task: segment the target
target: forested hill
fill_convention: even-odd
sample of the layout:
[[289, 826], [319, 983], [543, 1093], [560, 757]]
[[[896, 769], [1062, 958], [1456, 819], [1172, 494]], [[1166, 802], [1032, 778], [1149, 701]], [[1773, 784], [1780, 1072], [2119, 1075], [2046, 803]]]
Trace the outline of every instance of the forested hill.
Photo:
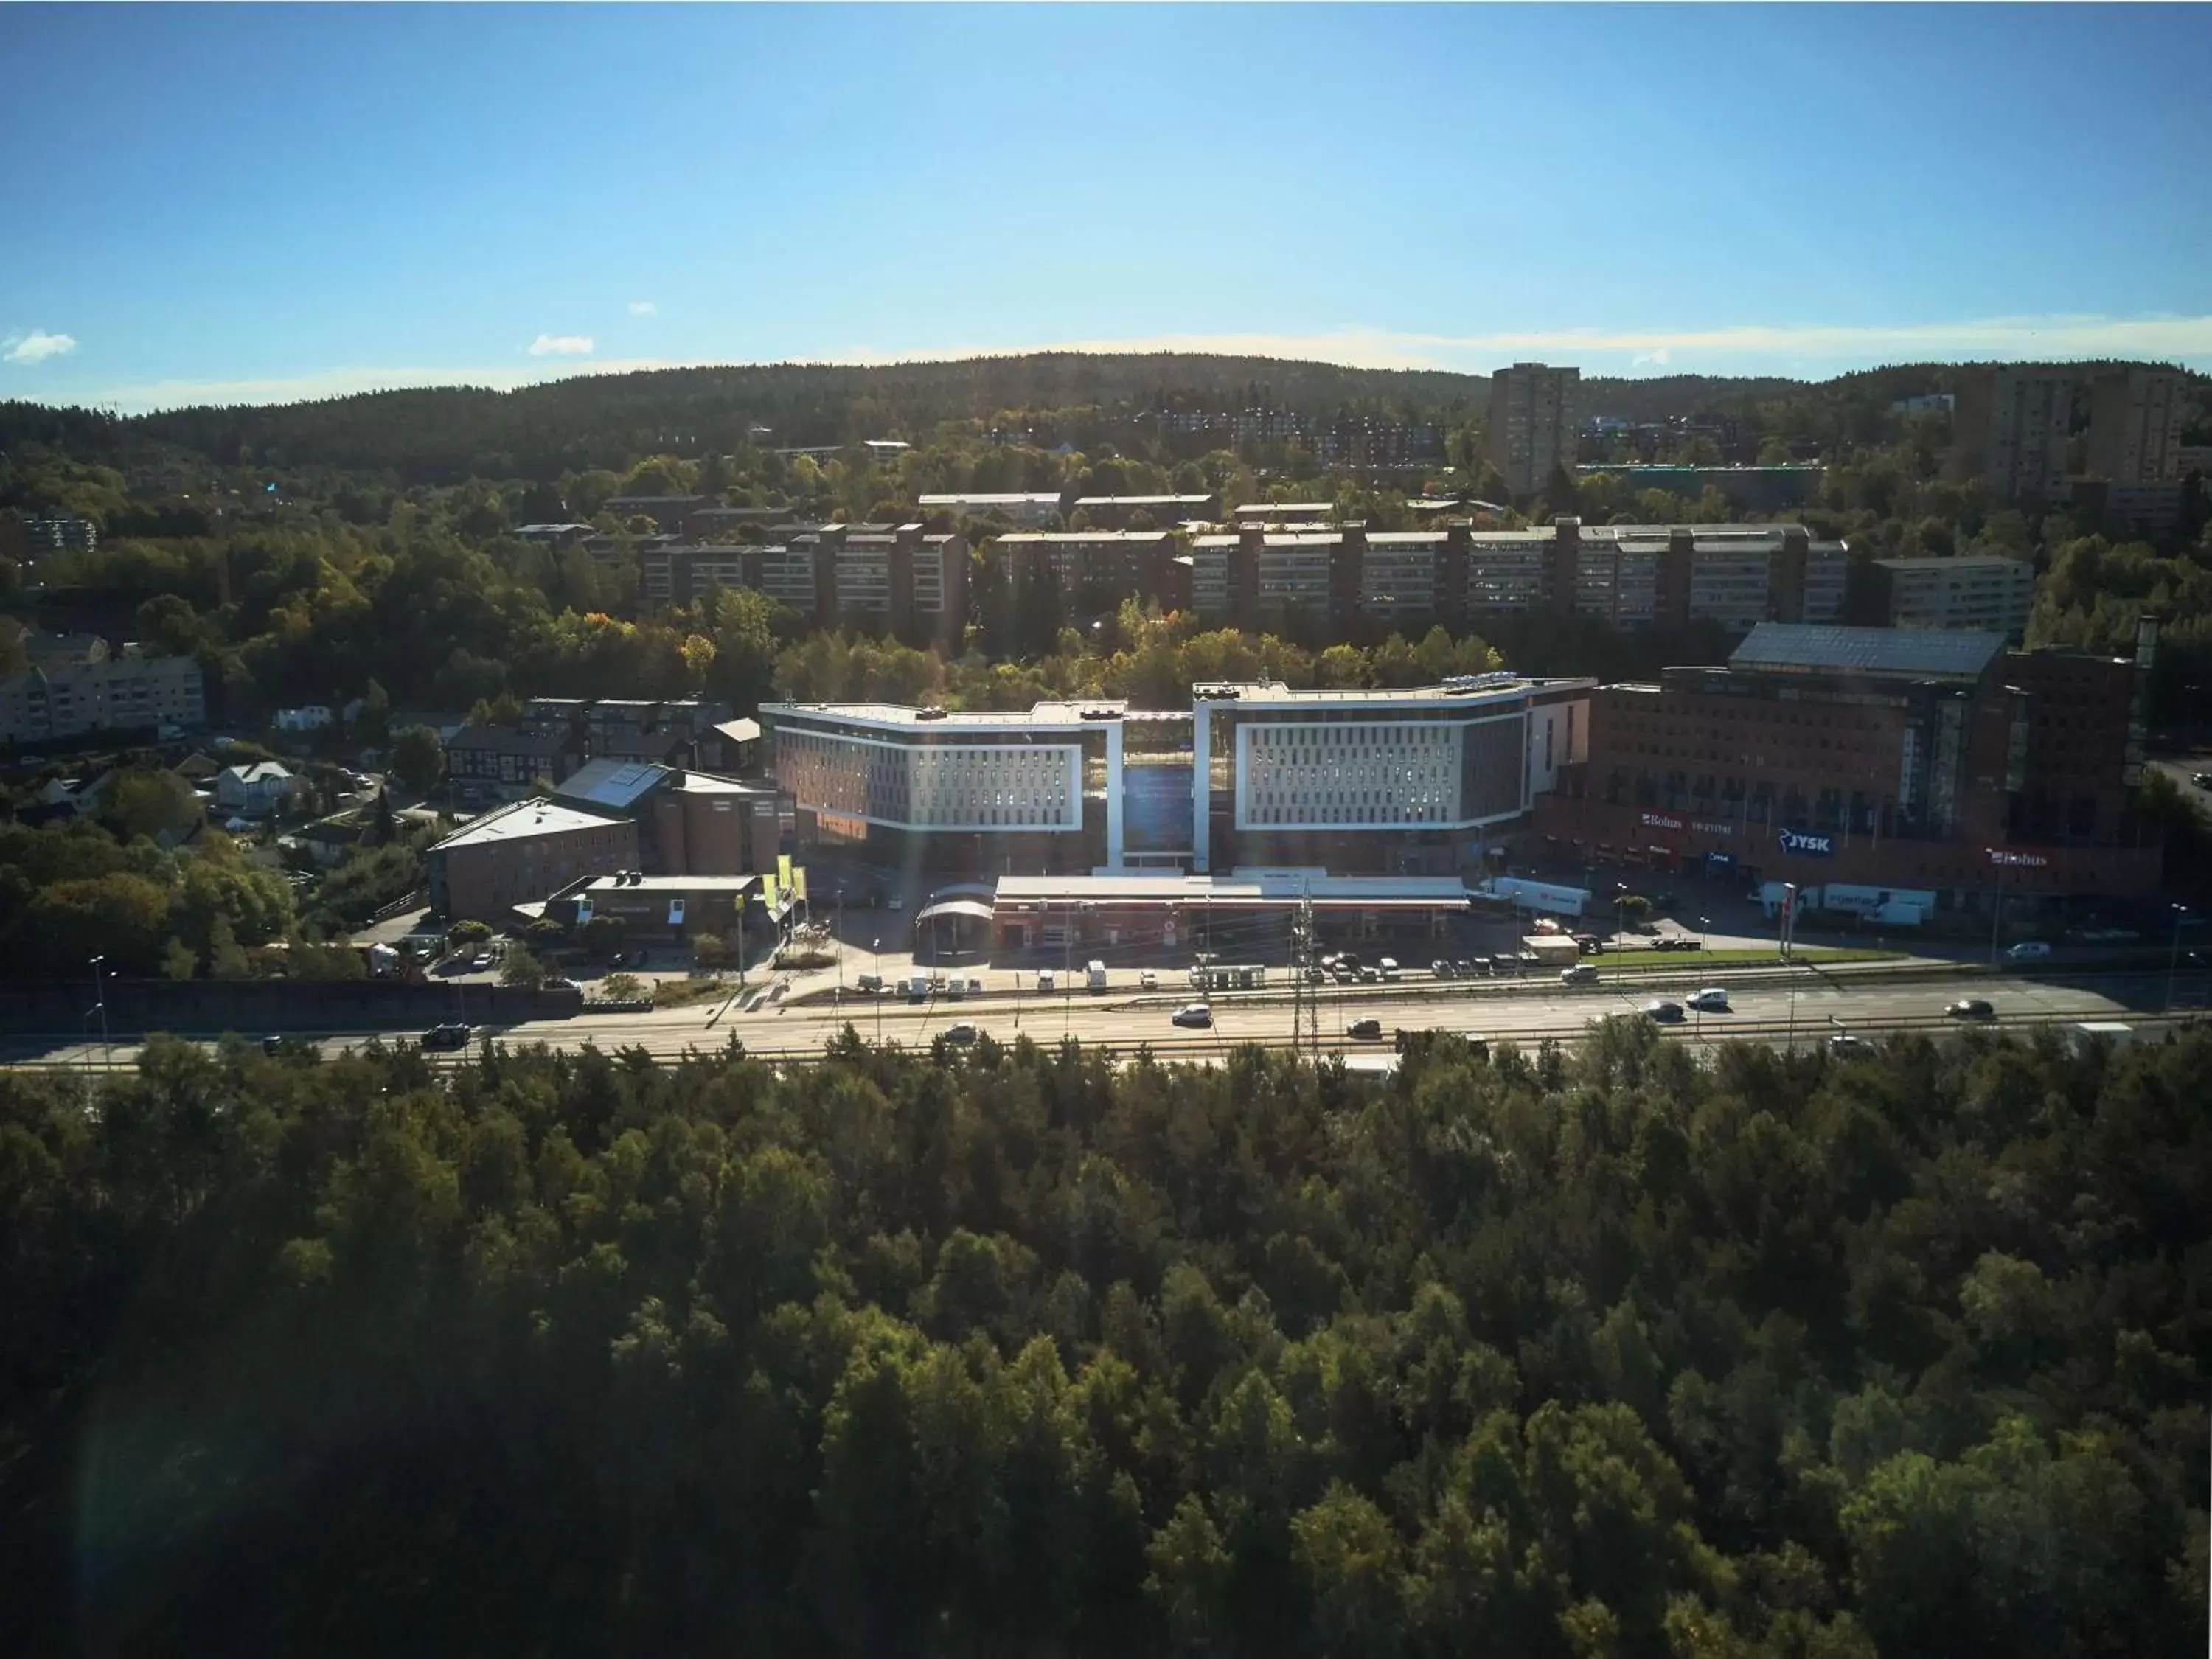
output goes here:
[[[126, 419], [23, 404], [0, 404], [0, 448], [27, 441], [62, 447], [82, 459], [105, 459], [143, 442], [174, 447], [223, 465], [319, 466], [392, 474], [405, 483], [454, 483], [470, 477], [553, 477], [566, 471], [628, 466], [640, 454], [736, 450], [754, 423], [772, 428], [777, 445], [822, 445], [890, 436], [920, 441], [948, 420], [988, 426], [1040, 411], [1090, 410], [1116, 418], [1152, 409], [1281, 408], [1322, 418], [1367, 412], [1461, 423], [1487, 410], [1488, 377], [1439, 371], [1395, 371], [1244, 356], [1052, 353], [872, 366], [775, 364], [582, 375], [506, 392], [466, 387], [387, 391], [312, 403], [251, 407], [184, 409]], [[1676, 377], [1588, 381], [1591, 408], [1647, 421], [1803, 394], [1811, 388], [1790, 380]], [[1900, 371], [1923, 390], [1936, 370]], [[1096, 428], [1069, 423], [1079, 447]]]

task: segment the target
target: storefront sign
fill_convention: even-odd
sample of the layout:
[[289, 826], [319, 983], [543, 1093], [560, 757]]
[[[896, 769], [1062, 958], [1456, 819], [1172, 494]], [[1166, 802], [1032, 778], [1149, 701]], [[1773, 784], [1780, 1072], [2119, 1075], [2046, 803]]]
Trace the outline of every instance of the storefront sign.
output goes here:
[[1735, 855], [1731, 853], [1711, 851], [1705, 854], [1705, 861], [1709, 866], [1717, 870], [1733, 866], [1735, 861]]
[[1733, 835], [1733, 827], [1724, 823], [1700, 821], [1693, 821], [1691, 827], [1697, 832], [1717, 836], [1729, 836]]
[[1670, 815], [1647, 811], [1641, 814], [1641, 823], [1647, 827], [1672, 830], [1680, 830], [1684, 826], [1684, 820]]
[[1781, 852], [1790, 854], [1825, 857], [1832, 855], [1834, 849], [1832, 837], [1826, 835], [1783, 829], [1777, 834]]
[[1987, 852], [1990, 862], [1996, 866], [2013, 867], [2038, 868], [2048, 867], [2049, 861], [2045, 855], [1996, 848], [1988, 848]]

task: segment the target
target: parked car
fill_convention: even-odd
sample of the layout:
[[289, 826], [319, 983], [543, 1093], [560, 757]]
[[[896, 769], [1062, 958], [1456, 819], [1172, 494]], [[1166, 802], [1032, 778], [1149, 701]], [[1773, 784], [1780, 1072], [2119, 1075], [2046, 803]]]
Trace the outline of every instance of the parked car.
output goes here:
[[2021, 941], [2010, 946], [2007, 951], [2008, 959], [2016, 962], [2039, 961], [2048, 958], [2052, 952], [2049, 942], [2032, 939]]
[[1574, 935], [1575, 941], [1580, 952], [1584, 955], [1595, 954], [1603, 950], [1602, 941], [1595, 935], [1585, 933]]
[[1680, 1023], [1684, 1018], [1685, 1012], [1681, 1003], [1662, 999], [1653, 999], [1647, 1003], [1644, 1011], [1646, 1016], [1657, 1022], [1664, 1024]]
[[1040, 970], [1036, 976], [1036, 989], [1041, 994], [1052, 993], [1057, 988], [1054, 971], [1048, 969]]
[[1946, 1015], [1950, 1018], [1962, 1019], [1984, 1020], [1993, 1018], [1995, 1012], [1991, 1002], [1982, 999], [1962, 999], [1950, 1003], [1945, 1009]]
[[1448, 980], [1455, 977], [1455, 970], [1452, 963], [1449, 960], [1438, 959], [1431, 963], [1432, 977], [1441, 980]]
[[1497, 953], [1490, 958], [1493, 974], [1502, 975], [1516, 975], [1521, 970], [1518, 957], [1510, 953]]
[[1191, 1004], [1177, 1009], [1171, 1017], [1173, 1024], [1180, 1027], [1198, 1028], [1208, 1028], [1212, 1024], [1212, 1019], [1210, 1006], [1203, 1004]]
[[284, 1041], [283, 1036], [276, 1035], [267, 1035], [262, 1040], [263, 1053], [268, 1055], [276, 1055], [281, 1053]]
[[2212, 772], [2198, 772], [2192, 775], [2191, 781], [2195, 787], [2212, 792]]
[[1462, 978], [1471, 978], [1489, 973], [1486, 959], [1477, 958], [1474, 959], [1456, 959], [1453, 964], [1456, 976]]
[[1698, 990], [1687, 1000], [1690, 1006], [1699, 1011], [1724, 1012], [1729, 1011], [1729, 994], [1723, 988], [1709, 987]]
[[1559, 976], [1562, 983], [1569, 985], [1595, 982], [1600, 978], [1597, 964], [1588, 963], [1579, 963], [1562, 969]]
[[1655, 951], [1672, 951], [1680, 947], [1677, 939], [1671, 935], [1662, 934], [1652, 939], [1648, 948]]
[[1158, 989], [1158, 982], [1157, 971], [1148, 969], [1139, 971], [1139, 986], [1142, 990], [1151, 991]]
[[1489, 1041], [1486, 1034], [1474, 1031], [1466, 1031], [1459, 1034], [1462, 1039], [1474, 1054], [1486, 1055], [1489, 1048]]
[[421, 1040], [421, 1046], [425, 1048], [443, 1049], [465, 1048], [470, 1040], [473, 1028], [466, 1023], [451, 1022], [434, 1026], [426, 1032]]
[[1378, 965], [1382, 979], [1386, 981], [1395, 981], [1400, 978], [1401, 966], [1395, 958], [1386, 956], [1381, 958]]
[[978, 1029], [973, 1023], [963, 1021], [948, 1025], [943, 1034], [945, 1042], [955, 1043], [969, 1043], [975, 1042], [980, 1034]]
[[868, 995], [878, 994], [884, 989], [884, 981], [879, 974], [872, 972], [859, 975], [856, 981], [857, 990]]
[[1347, 1034], [1355, 1039], [1364, 1040], [1381, 1040], [1382, 1025], [1377, 1018], [1364, 1018], [1352, 1022], [1347, 1028]]
[[1380, 983], [1383, 977], [1382, 970], [1374, 966], [1365, 966], [1358, 970], [1358, 982], [1370, 984]]
[[471, 971], [484, 971], [492, 968], [494, 960], [492, 954], [489, 950], [479, 950], [471, 957], [469, 965]]

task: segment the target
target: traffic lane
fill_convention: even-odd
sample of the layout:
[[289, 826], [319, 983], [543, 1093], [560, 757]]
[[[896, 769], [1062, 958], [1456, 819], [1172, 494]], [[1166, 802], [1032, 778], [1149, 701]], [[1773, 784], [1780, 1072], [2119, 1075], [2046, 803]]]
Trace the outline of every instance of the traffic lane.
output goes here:
[[[1189, 1038], [1287, 1043], [1292, 1032], [1293, 1006], [1279, 1000], [1216, 1000], [1210, 1031], [1175, 1027], [1170, 1007], [1073, 998], [1058, 1006], [1030, 1005], [1017, 1018], [1004, 1005], [985, 1009], [947, 1000], [844, 1011], [800, 1009], [711, 1018], [715, 1004], [627, 1015], [589, 1016], [479, 1028], [474, 1037], [518, 1045], [542, 1042], [558, 1048], [642, 1047], [659, 1055], [718, 1048], [734, 1036], [750, 1049], [766, 1054], [814, 1054], [850, 1024], [865, 1036], [924, 1048], [949, 1024], [965, 1020], [1003, 1042], [1024, 1034], [1042, 1043], [1070, 1036], [1086, 1042], [1120, 1047]], [[1346, 1029], [1362, 1018], [1378, 1019], [1383, 1035], [1364, 1046], [1386, 1046], [1401, 1028], [1474, 1032], [1501, 1040], [1574, 1036], [1599, 1018], [1641, 1012], [1650, 998], [1642, 989], [1604, 985], [1571, 991], [1554, 986], [1451, 1005], [1348, 994], [1322, 999], [1318, 1029], [1323, 1047], [1360, 1048]], [[1808, 1034], [1828, 1029], [1831, 1013], [1846, 1028], [1936, 1019], [1961, 988], [1816, 979], [1796, 981], [1794, 1018]], [[2162, 976], [2142, 975], [2093, 991], [2047, 980], [2010, 978], [1978, 981], [1966, 989], [1991, 1003], [1999, 1019], [2124, 1018], [2132, 1009], [2161, 1006]], [[1731, 990], [1729, 1012], [1686, 1013], [1680, 1029], [1719, 1041], [1732, 1026], [1786, 1025], [1794, 1012], [1790, 990], [1767, 983]], [[74, 1040], [45, 1046], [29, 1045], [16, 1058], [49, 1064], [98, 1065], [103, 1045]], [[413, 1042], [418, 1031], [297, 1034], [333, 1056], [376, 1042]], [[107, 1045], [116, 1063], [136, 1063], [141, 1045], [134, 1038]], [[1313, 1004], [1300, 1020], [1300, 1036], [1311, 1038]]]
[[[1439, 1029], [1525, 1039], [1576, 1035], [1595, 1018], [1643, 1012], [1649, 995], [1602, 986], [1571, 993], [1556, 988], [1453, 1006], [1348, 994], [1324, 1000], [1319, 1028], [1323, 1044], [1349, 1042], [1348, 1025], [1366, 1017], [1379, 1020], [1386, 1045], [1401, 1028]], [[1018, 1028], [1004, 1009], [887, 1010], [882, 1030], [886, 1040], [925, 1045], [945, 1018], [965, 1019], [1002, 1042], [1024, 1033], [1042, 1042], [1068, 1035], [1086, 1042], [1119, 1046], [1185, 1038], [1193, 1033], [1172, 1024], [1171, 1008], [1101, 1005], [1074, 998], [1055, 1011], [1027, 1010]], [[1826, 1028], [1832, 1012], [1845, 1025], [1939, 1020], [1957, 988], [1924, 985], [1896, 987], [1808, 979], [1798, 981], [1795, 1018], [1808, 1032]], [[2000, 1019], [2124, 1017], [2132, 1005], [2155, 1006], [2155, 999], [2127, 997], [2027, 979], [1977, 981], [1972, 993], [1990, 1000]], [[1276, 1000], [1243, 1003], [1227, 997], [1212, 1002], [1214, 1040], [1288, 1042], [1293, 1028], [1291, 1005]], [[1701, 1015], [1686, 1010], [1681, 1029], [1724, 1038], [1730, 1025], [1788, 1024], [1793, 1003], [1788, 988], [1761, 987], [1731, 994], [1731, 1012]], [[787, 1052], [817, 1047], [843, 1027], [842, 1018], [807, 1018], [805, 1011], [796, 1011], [769, 1028], [738, 1019], [734, 1027], [750, 1047]], [[1310, 1004], [1300, 1032], [1310, 1036]], [[863, 1034], [873, 1034], [870, 1022], [854, 1021]]]

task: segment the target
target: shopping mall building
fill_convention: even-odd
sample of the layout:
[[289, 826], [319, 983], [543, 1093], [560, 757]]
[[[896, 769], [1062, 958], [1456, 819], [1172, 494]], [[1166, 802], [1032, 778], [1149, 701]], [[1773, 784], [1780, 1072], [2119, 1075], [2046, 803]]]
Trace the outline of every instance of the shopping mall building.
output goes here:
[[777, 785], [794, 800], [801, 843], [848, 847], [872, 861], [902, 868], [993, 875], [1073, 874], [1103, 871], [1206, 873], [1243, 867], [1291, 866], [1382, 876], [1455, 875], [1476, 866], [1492, 830], [1521, 818], [1587, 751], [1593, 682], [1492, 674], [1402, 690], [1297, 691], [1273, 682], [1198, 686], [1188, 710], [1141, 711], [1111, 699], [1043, 702], [1023, 712], [981, 713], [880, 704], [772, 704], [762, 708]]
[[2159, 836], [2130, 811], [2143, 755], [2143, 694], [2155, 644], [2155, 625], [2145, 622], [2132, 659], [2063, 650], [2009, 651], [2002, 634], [1760, 623], [1723, 666], [1668, 668], [1654, 684], [1604, 685], [1590, 696], [1588, 745], [1536, 804], [1536, 828], [1591, 863], [1738, 876], [1751, 883], [1837, 884], [1927, 895], [1933, 910], [1984, 910], [2005, 896], [2136, 899], [2156, 891], [2161, 863]]

